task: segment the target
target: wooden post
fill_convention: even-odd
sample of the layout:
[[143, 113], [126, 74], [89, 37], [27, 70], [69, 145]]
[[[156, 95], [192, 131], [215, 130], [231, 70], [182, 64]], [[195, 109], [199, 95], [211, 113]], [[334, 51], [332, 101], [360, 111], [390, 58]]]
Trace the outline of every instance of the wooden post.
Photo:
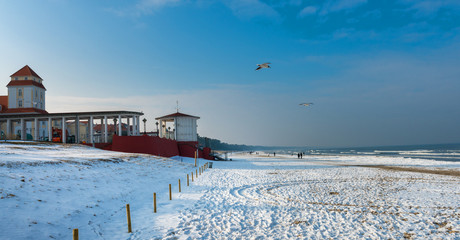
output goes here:
[[178, 180], [179, 192], [181, 192], [181, 183], [180, 179]]
[[187, 186], [189, 186], [189, 174], [187, 174]]
[[192, 171], [191, 173], [192, 183], [194, 181], [194, 177], [192, 176], [194, 176]]
[[196, 178], [198, 178], [198, 170], [196, 168]]
[[157, 211], [156, 195], [156, 194], [157, 193], [153, 193], [154, 207], [154, 213], [158, 212]]
[[79, 238], [78, 233], [78, 229], [73, 229], [73, 240], [78, 240]]
[[169, 184], [169, 200], [172, 200], [172, 191], [171, 184]]
[[129, 204], [126, 204], [127, 217], [128, 229], [128, 233], [131, 233], [132, 231], [131, 225], [130, 210]]
[[195, 151], [195, 167], [197, 167], [197, 151]]

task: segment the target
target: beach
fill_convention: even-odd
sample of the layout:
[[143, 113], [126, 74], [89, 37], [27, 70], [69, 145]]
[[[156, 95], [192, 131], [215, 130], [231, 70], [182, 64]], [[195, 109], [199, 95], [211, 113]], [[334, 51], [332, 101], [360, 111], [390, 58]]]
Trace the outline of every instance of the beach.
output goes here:
[[[308, 156], [302, 160], [288, 156], [270, 157], [241, 154], [235, 155], [233, 163], [224, 163], [218, 174], [207, 174], [202, 184], [211, 189], [194, 208], [182, 212], [179, 227], [171, 231], [182, 237], [203, 238], [240, 239], [249, 237], [253, 239], [414, 239], [459, 239], [459, 204], [458, 168], [445, 169], [453, 163], [423, 160], [424, 167], [420, 167], [420, 160], [411, 164], [407, 158], [404, 167], [392, 166], [397, 159], [363, 157], [347, 158], [341, 161]], [[379, 165], [374, 165], [377, 160]]]
[[[51, 144], [25, 145], [21, 143], [1, 143], [0, 148], [0, 213], [0, 239], [57, 239], [70, 238], [74, 228], [78, 228], [81, 239], [460, 239], [460, 215], [459, 162], [433, 160], [391, 156], [335, 155], [305, 155], [302, 160], [291, 154], [245, 153], [234, 153], [227, 155], [233, 161], [213, 161], [213, 166], [197, 176], [186, 187], [186, 176], [196, 172], [193, 159], [180, 157], [164, 158], [142, 154], [131, 154], [100, 150], [84, 146]], [[132, 233], [127, 232], [125, 206], [131, 204]], [[153, 213], [152, 198], [153, 191], [158, 195], [158, 212]], [[172, 184], [173, 198], [168, 200], [168, 184]], [[182, 179], [182, 192], [178, 192], [177, 180]], [[198, 166], [202, 166], [209, 161], [198, 158]]]

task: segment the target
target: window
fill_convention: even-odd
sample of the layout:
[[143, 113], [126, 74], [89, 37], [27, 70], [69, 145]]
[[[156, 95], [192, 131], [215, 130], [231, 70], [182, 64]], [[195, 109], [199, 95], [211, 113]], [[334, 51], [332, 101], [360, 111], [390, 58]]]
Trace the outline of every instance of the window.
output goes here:
[[28, 80], [28, 77], [25, 77], [25, 80]]
[[18, 96], [20, 96], [21, 98], [22, 94], [22, 89], [18, 89]]
[[18, 77], [15, 77], [14, 80], [18, 80]]
[[23, 107], [22, 100], [19, 100], [18, 103], [18, 107]]

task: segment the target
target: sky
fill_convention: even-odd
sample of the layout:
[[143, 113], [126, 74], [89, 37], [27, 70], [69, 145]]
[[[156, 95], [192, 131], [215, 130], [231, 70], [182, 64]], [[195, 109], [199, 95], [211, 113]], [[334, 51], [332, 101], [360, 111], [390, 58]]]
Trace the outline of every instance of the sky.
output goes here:
[[[200, 117], [197, 132], [202, 136], [216, 138], [228, 143], [273, 146], [336, 147], [460, 143], [460, 32], [460, 2], [455, 0], [391, 0], [387, 1], [355, 0], [293, 0], [289, 1], [241, 0], [187, 0], [126, 0], [73, 1], [67, 0], [16, 1], [0, 0], [0, 84], [7, 85], [10, 80], [9, 76], [27, 64], [43, 78], [46, 89], [46, 110], [51, 113], [60, 112], [117, 110], [142, 111], [147, 121], [147, 131], [155, 130], [155, 118], [175, 112], [178, 102], [180, 112]], [[257, 64], [271, 62], [271, 68], [255, 71]], [[0, 95], [7, 95], [7, 87], [0, 87]], [[304, 102], [315, 103], [309, 107], [299, 106]]]

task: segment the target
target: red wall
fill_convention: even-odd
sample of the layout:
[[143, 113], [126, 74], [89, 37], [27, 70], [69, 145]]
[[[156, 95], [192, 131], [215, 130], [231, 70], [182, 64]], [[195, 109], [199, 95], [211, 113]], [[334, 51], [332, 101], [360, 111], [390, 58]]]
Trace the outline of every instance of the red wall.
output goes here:
[[[166, 157], [180, 156], [195, 158], [195, 152], [198, 146], [198, 142], [177, 142], [173, 140], [162, 138], [143, 135], [141, 136], [121, 136], [113, 135], [112, 145], [102, 144], [96, 145], [96, 147], [108, 150], [131, 153], [142, 153], [149, 154]], [[198, 157], [206, 159], [213, 160], [213, 158], [209, 156], [211, 149], [209, 148], [204, 148], [203, 151], [201, 150], [198, 151]], [[91, 146], [91, 144], [87, 144], [85, 145]]]
[[168, 139], [156, 137], [148, 136], [118, 136], [114, 135], [112, 142], [112, 150], [115, 151], [125, 152], [132, 153], [144, 153], [149, 154], [166, 157], [170, 157], [180, 155], [178, 146], [176, 141]]
[[[178, 148], [179, 146], [179, 151], [181, 156], [194, 158], [195, 156], [195, 152], [197, 148], [198, 144], [198, 142], [177, 142]], [[201, 151], [198, 151], [198, 157], [201, 158], [202, 156], [202, 155]]]

